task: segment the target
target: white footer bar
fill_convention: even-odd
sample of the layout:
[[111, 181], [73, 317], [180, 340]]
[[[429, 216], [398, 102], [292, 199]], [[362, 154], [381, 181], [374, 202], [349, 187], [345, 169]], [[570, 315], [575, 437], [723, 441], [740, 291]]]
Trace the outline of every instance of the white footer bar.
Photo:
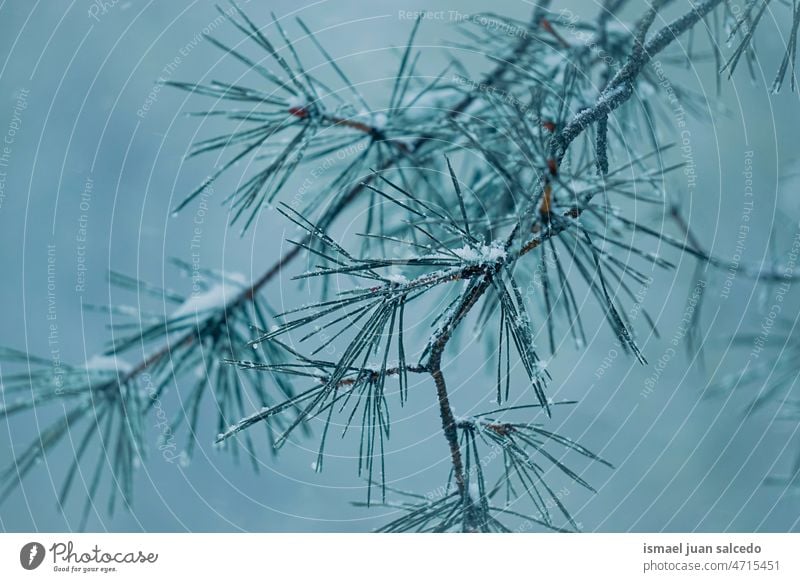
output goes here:
[[800, 580], [800, 534], [516, 534], [512, 535], [390, 534], [1, 534], [0, 539], [0, 580], [165, 580], [169, 577], [193, 576], [187, 581], [252, 579], [290, 581], [354, 581], [366, 580], [382, 582], [417, 580], [499, 581], [549, 579], [584, 580], [762, 580], [767, 581]]

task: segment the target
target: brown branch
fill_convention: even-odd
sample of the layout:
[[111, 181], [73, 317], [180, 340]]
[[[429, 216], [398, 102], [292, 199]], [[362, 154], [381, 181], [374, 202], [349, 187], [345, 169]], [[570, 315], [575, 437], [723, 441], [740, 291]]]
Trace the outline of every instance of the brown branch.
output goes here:
[[465, 482], [463, 463], [458, 438], [456, 423], [449, 400], [449, 398], [444, 376], [439, 366], [440, 362], [436, 362], [430, 366], [431, 368], [431, 375], [435, 382], [439, 406], [443, 432], [448, 443], [457, 487], [462, 498], [466, 498], [468, 494]]
[[540, 19], [539, 25], [559, 43], [562, 48], [567, 49], [571, 48], [570, 43], [553, 27], [551, 23], [548, 19], [544, 17]]
[[[388, 377], [400, 375], [402, 371], [421, 374], [430, 372], [428, 366], [416, 365], [411, 366], [387, 368], [383, 371], [383, 375]], [[359, 378], [355, 377], [356, 378], [346, 378], [339, 381], [336, 388], [354, 385]], [[378, 380], [382, 372], [373, 369], [369, 374], [369, 381], [373, 382]], [[318, 378], [321, 383], [327, 384], [329, 379], [324, 376]]]
[[724, 1], [722, 0], [707, 0], [682, 16], [676, 19], [653, 35], [649, 41], [644, 41], [644, 35], [650, 27], [655, 15], [654, 11], [666, 2], [657, 2], [640, 21], [638, 29], [642, 36], [637, 41], [630, 56], [598, 98], [595, 105], [576, 114], [566, 127], [555, 136], [551, 143], [551, 156], [559, 167], [569, 146], [583, 131], [627, 102], [633, 93], [633, 82], [652, 58], [667, 47], [680, 35], [687, 31]]

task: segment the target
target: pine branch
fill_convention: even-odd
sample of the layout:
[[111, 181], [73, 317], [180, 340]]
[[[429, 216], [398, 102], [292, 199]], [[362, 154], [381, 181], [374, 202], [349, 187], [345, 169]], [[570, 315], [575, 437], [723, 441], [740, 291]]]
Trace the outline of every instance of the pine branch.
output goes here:
[[[324, 420], [316, 469], [321, 471], [332, 414], [345, 414], [344, 433], [360, 419], [359, 474], [368, 479], [367, 505], [373, 504], [372, 485], [381, 483], [381, 503], [407, 512], [384, 529], [388, 531], [509, 531], [500, 518], [515, 517], [561, 532], [548, 510], [555, 506], [572, 531], [579, 527], [546, 481], [541, 461], [590, 491], [589, 483], [545, 446], [555, 444], [594, 462], [609, 464], [579, 444], [535, 424], [506, 421], [504, 415], [533, 408], [550, 418], [555, 404], [546, 396], [550, 374], [537, 349], [529, 299], [544, 302], [551, 352], [555, 352], [554, 304], [561, 308], [577, 345], [585, 336], [571, 277], [586, 285], [624, 349], [644, 362], [618, 295], [636, 300], [629, 283], [651, 280], [629, 262], [630, 258], [663, 268], [674, 268], [671, 261], [634, 247], [623, 235], [649, 235], [716, 268], [729, 264], [704, 252], [676, 209], [672, 216], [685, 233], [681, 242], [618, 214], [610, 199], [613, 195], [661, 205], [662, 176], [681, 166], [660, 167], [665, 149], [654, 130], [647, 138], [654, 151], [615, 169], [608, 153], [625, 141], [624, 124], [654, 116], [645, 98], [635, 107], [625, 106], [637, 92], [653, 85], [652, 59], [701, 22], [724, 0], [705, 0], [658, 30], [650, 32], [671, 0], [650, 1], [628, 35], [611, 31], [608, 23], [626, 4], [626, 0], [605, 0], [595, 21], [576, 25], [593, 33], [604, 52], [623, 64], [615, 72], [587, 46], [572, 42], [549, 11], [550, 1], [539, 3], [529, 24], [486, 14], [524, 32], [513, 44], [491, 30], [464, 35], [497, 51], [494, 68], [477, 84], [462, 75], [444, 84], [446, 70], [465, 70], [457, 61], [422, 89], [414, 78], [419, 55], [413, 51], [418, 19], [402, 52], [386, 109], [374, 112], [345, 72], [302, 20], [297, 22], [346, 91], [352, 105], [308, 71], [275, 15], [268, 35], [235, 5], [219, 12], [263, 54], [256, 60], [211, 38], [211, 43], [258, 75], [272, 90], [221, 83], [171, 83], [181, 89], [252, 108], [208, 111], [248, 127], [198, 142], [189, 154], [234, 154], [178, 206], [183, 209], [213, 181], [245, 157], [268, 160], [226, 199], [245, 230], [303, 163], [323, 158], [355, 144], [365, 144], [365, 151], [320, 190], [317, 198], [302, 211], [282, 203], [278, 211], [306, 233], [256, 280], [191, 313], [181, 295], [118, 275], [114, 282], [136, 291], [183, 304], [170, 316], [151, 315], [113, 329], [134, 330], [113, 343], [104, 356], [116, 362], [65, 369], [67, 384], [54, 393], [49, 362], [8, 350], [0, 356], [44, 368], [9, 380], [12, 394], [30, 388], [31, 396], [0, 409], [2, 417], [60, 400], [74, 404], [0, 475], [5, 497], [37, 461], [85, 418], [88, 426], [61, 494], [64, 503], [78, 465], [92, 439], [117, 433], [112, 471], [127, 505], [132, 495], [132, 469], [140, 457], [140, 420], [152, 408], [170, 378], [196, 364], [208, 373], [188, 394], [193, 433], [201, 400], [211, 384], [226, 388], [216, 397], [220, 443], [241, 437], [257, 469], [249, 428], [263, 422], [275, 448], [314, 417]], [[448, 493], [435, 502], [386, 503], [384, 447], [391, 425], [386, 379], [399, 381], [401, 406], [408, 398], [408, 373], [431, 375], [451, 464]], [[479, 327], [498, 317], [497, 409], [466, 419], [455, 418], [442, 366], [448, 345], [471, 316]], [[273, 314], [259, 294], [305, 250], [318, 263], [296, 279], [347, 277], [365, 285], [280, 314]], [[327, 233], [338, 218], [366, 196], [396, 210], [389, 219], [371, 203], [363, 239], [380, 244], [379, 256], [350, 252]], [[431, 293], [442, 293], [450, 305], [436, 317], [417, 365], [406, 362], [406, 305]], [[754, 32], [770, 0], [750, 0], [732, 33], [744, 36], [725, 67], [732, 73], [741, 57], [751, 53]], [[502, 408], [509, 399], [512, 351], [516, 352], [535, 398], [532, 404]], [[794, 2], [788, 47], [773, 85], [777, 91], [790, 68], [794, 87], [794, 57], [800, 12]], [[503, 472], [493, 487], [479, 460], [479, 445], [497, 446], [503, 451]], [[258, 380], [240, 386], [234, 366], [273, 377], [284, 396], [275, 403]], [[408, 114], [421, 99], [445, 87], [457, 95], [416, 121]], [[527, 517], [495, 502], [504, 490], [509, 501], [518, 486], [537, 512]], [[539, 294], [526, 298], [521, 290], [535, 256], [544, 274]], [[323, 343], [307, 355], [277, 338], [301, 330], [300, 343], [315, 337]], [[462, 181], [453, 167], [461, 149], [480, 159]], [[134, 366], [117, 366], [117, 355], [138, 345], [147, 354]], [[320, 350], [348, 338], [338, 361], [320, 360]], [[785, 269], [744, 271], [765, 281], [786, 279]], [[335, 196], [314, 223], [308, 211], [330, 192]], [[444, 158], [443, 179], [407, 167], [431, 167]], [[145, 395], [137, 384], [151, 373], [163, 378]], [[99, 460], [86, 507], [92, 507], [104, 459]], [[243, 410], [247, 389], [261, 402], [254, 414]], [[406, 251], [389, 259], [384, 246], [398, 244]], [[264, 350], [264, 362], [247, 360], [252, 347]], [[571, 278], [559, 257], [561, 247], [569, 252]], [[296, 393], [291, 380], [311, 382], [309, 389]], [[204, 347], [216, 358], [206, 368]], [[376, 169], [361, 181], [360, 174], [370, 166]], [[600, 94], [588, 92], [599, 78]], [[260, 63], [271, 62], [283, 77]]]

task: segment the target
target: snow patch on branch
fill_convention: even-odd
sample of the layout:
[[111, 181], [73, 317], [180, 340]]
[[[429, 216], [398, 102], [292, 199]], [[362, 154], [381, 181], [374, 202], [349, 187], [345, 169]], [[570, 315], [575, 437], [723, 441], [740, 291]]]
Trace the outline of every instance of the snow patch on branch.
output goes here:
[[386, 128], [388, 121], [387, 116], [383, 113], [377, 113], [372, 116], [372, 127], [377, 131], [382, 131]]
[[180, 305], [172, 314], [173, 318], [183, 317], [194, 314], [198, 314], [214, 310], [219, 310], [225, 307], [227, 303], [245, 287], [244, 281], [246, 281], [245, 277], [239, 273], [225, 274], [223, 280], [213, 285], [204, 292], [193, 294]]
[[116, 372], [122, 374], [127, 374], [133, 369], [133, 365], [115, 355], [95, 354], [85, 362], [85, 367], [87, 371], [106, 372]]
[[471, 247], [467, 245], [451, 251], [460, 258], [468, 262], [475, 263], [481, 263], [494, 262], [506, 258], [506, 252], [501, 241], [494, 241], [489, 245], [482, 244], [477, 247]]
[[287, 100], [287, 104], [289, 109], [298, 111], [307, 109], [309, 105], [307, 98], [303, 95], [291, 95]]
[[405, 285], [409, 283], [409, 281], [406, 276], [398, 273], [390, 274], [385, 276], [385, 279], [392, 283], [399, 285]]

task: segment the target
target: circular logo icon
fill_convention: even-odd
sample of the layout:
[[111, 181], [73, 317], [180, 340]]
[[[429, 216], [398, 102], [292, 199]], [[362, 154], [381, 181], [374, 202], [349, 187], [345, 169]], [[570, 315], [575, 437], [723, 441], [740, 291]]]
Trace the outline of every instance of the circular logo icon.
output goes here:
[[43, 545], [37, 542], [29, 542], [23, 546], [20, 552], [20, 562], [23, 568], [27, 570], [33, 570], [41, 565], [45, 557], [45, 549]]

